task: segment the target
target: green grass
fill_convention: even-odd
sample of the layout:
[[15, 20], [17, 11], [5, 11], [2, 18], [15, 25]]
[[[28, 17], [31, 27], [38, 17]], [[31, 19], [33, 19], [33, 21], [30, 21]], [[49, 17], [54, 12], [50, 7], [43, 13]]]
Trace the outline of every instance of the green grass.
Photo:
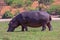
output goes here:
[[48, 27], [46, 30], [46, 31], [41, 32], [41, 28], [29, 28], [28, 26], [28, 31], [27, 32], [25, 31], [26, 32], [21, 32], [21, 27], [16, 28], [14, 32], [6, 32], [8, 27], [8, 22], [0, 22], [0, 40], [60, 40], [60, 21], [53, 21], [51, 22], [53, 27], [53, 31], [48, 31]]

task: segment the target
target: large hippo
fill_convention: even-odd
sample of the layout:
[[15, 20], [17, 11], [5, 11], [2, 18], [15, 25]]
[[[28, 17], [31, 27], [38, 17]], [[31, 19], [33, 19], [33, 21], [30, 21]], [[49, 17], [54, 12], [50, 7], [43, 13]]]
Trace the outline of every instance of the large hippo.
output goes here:
[[50, 32], [52, 30], [51, 21], [51, 16], [45, 11], [25, 11], [27, 12], [23, 12], [18, 15], [12, 19], [9, 23], [9, 27], [7, 31], [8, 32], [13, 32], [15, 29], [16, 28], [20, 25], [22, 26], [22, 31], [27, 31], [27, 29], [28, 31], [27, 26], [35, 28], [42, 26], [42, 30], [40, 31], [44, 31], [46, 29], [46, 25], [48, 28]]

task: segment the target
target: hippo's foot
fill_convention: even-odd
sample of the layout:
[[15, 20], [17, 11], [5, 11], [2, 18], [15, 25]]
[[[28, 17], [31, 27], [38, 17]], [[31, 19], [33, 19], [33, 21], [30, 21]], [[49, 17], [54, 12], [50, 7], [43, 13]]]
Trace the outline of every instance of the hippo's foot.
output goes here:
[[50, 28], [49, 31], [52, 31], [54, 29]]
[[41, 32], [42, 31], [45, 31], [46, 28], [42, 28]]
[[42, 30], [40, 31], [45, 31], [46, 29], [46, 27], [42, 26]]
[[24, 31], [24, 29], [20, 30], [23, 31]]
[[52, 31], [53, 30], [52, 26], [47, 27], [49, 28], [49, 31]]
[[43, 28], [41, 31], [45, 31]]
[[51, 31], [53, 30], [48, 30]]
[[20, 31], [28, 31], [28, 29], [26, 25], [22, 25], [22, 30]]
[[28, 31], [27, 27], [25, 30], [23, 29], [20, 31]]

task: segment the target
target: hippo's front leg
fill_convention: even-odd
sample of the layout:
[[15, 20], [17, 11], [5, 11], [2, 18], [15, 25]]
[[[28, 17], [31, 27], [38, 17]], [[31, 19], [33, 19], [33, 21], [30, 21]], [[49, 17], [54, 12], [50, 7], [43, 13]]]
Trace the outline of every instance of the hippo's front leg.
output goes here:
[[26, 25], [22, 25], [22, 30], [20, 31], [25, 31], [23, 30], [28, 31], [28, 29]]

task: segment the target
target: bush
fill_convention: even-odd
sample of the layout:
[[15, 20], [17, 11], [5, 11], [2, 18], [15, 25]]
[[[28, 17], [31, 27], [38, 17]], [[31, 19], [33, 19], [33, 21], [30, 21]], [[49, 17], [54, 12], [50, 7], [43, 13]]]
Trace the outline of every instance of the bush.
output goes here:
[[52, 5], [51, 5], [49, 9], [46, 11], [51, 14], [60, 15], [60, 6]]
[[56, 12], [56, 14], [60, 15], [60, 9], [57, 9]]
[[11, 5], [13, 2], [13, 0], [4, 0], [7, 5]]
[[10, 11], [6, 11], [2, 17], [3, 19], [8, 18], [12, 18], [13, 16], [11, 12]]
[[26, 6], [29, 6], [33, 3], [32, 0], [27, 0], [25, 3]]
[[30, 0], [25, 0], [27, 1], [21, 0], [4, 0], [6, 4], [7, 4], [15, 8], [19, 8], [23, 6], [27, 6], [31, 4], [33, 2]]

